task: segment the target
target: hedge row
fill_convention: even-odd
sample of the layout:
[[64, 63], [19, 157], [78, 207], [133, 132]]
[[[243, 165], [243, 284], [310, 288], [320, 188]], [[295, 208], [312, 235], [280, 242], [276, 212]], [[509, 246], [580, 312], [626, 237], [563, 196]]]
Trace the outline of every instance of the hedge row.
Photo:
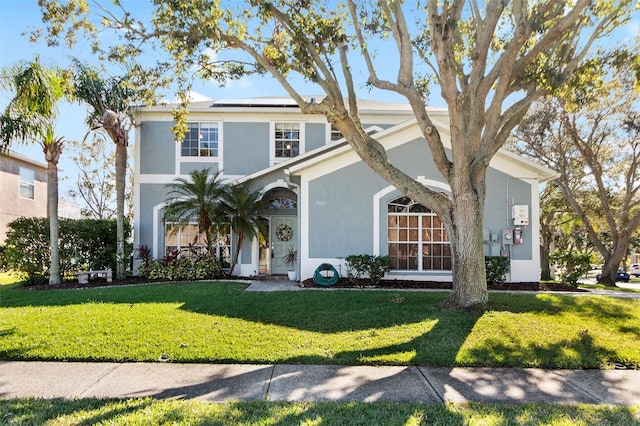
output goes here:
[[[79, 220], [65, 219], [60, 219], [59, 230], [60, 269], [61, 277], [68, 277], [69, 273], [78, 270], [99, 270], [109, 268], [115, 271], [117, 237], [115, 220], [95, 219], [83, 219]], [[45, 281], [48, 274], [50, 255], [49, 218], [20, 218], [9, 223], [5, 244], [6, 265], [8, 269], [24, 273], [29, 283], [34, 284]], [[125, 239], [129, 240], [130, 228], [126, 223], [125, 230]], [[131, 252], [130, 246], [125, 248], [127, 258]]]

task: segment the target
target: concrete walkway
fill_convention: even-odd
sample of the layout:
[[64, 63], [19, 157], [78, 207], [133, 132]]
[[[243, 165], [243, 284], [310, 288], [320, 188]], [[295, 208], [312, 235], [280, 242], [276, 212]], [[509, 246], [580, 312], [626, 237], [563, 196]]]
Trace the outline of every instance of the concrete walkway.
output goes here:
[[[263, 281], [252, 281], [250, 285], [246, 288], [246, 291], [257, 292], [291, 291], [310, 290], [324, 290], [331, 289], [331, 287], [323, 288], [302, 288], [298, 282], [283, 280], [265, 280]], [[597, 295], [621, 298], [635, 299], [640, 298], [640, 292], [628, 292], [612, 290], [589, 289], [587, 292], [575, 292], [553, 291], [546, 292], [540, 291], [519, 291], [518, 293], [538, 294], [542, 293], [580, 297]], [[633, 284], [617, 283], [622, 288], [640, 290], [640, 284]], [[403, 291], [447, 291], [440, 289], [435, 290], [427, 289], [408, 289]], [[491, 292], [509, 293], [509, 290], [492, 290]], [[360, 291], [363, 289], [349, 289], [341, 288], [338, 290], [349, 290]], [[400, 291], [399, 289], [375, 289], [377, 290]]]
[[425, 367], [324, 366], [312, 365], [235, 365], [152, 363], [19, 362], [0, 362], [0, 398], [130, 398], [140, 397], [194, 399], [211, 402], [221, 402], [239, 400], [296, 401], [363, 401], [432, 402], [508, 402], [512, 403], [543, 402], [558, 404], [580, 403], [622, 405], [640, 405], [640, 371], [626, 370], [578, 370], [505, 369]]

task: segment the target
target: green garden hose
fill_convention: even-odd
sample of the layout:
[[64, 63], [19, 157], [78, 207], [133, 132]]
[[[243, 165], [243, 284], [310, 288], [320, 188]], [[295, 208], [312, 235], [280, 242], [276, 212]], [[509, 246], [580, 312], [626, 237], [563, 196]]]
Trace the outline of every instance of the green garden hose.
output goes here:
[[[331, 286], [335, 284], [339, 281], [340, 277], [337, 271], [334, 266], [328, 263], [324, 263], [317, 267], [314, 273], [313, 278], [314, 283], [324, 286]], [[331, 275], [325, 274], [323, 276], [322, 272], [327, 272], [330, 271], [333, 273]]]

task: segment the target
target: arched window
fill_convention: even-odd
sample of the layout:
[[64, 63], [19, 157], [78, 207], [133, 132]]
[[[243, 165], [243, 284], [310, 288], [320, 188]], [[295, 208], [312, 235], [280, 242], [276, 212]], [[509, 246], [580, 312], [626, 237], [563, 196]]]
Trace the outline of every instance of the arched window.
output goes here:
[[284, 197], [275, 197], [270, 200], [270, 207], [276, 209], [296, 209], [297, 205], [296, 201], [290, 198]]
[[430, 210], [407, 197], [400, 197], [388, 203], [388, 251], [391, 262], [391, 269], [400, 270], [451, 270], [451, 248], [449, 238], [441, 219]]

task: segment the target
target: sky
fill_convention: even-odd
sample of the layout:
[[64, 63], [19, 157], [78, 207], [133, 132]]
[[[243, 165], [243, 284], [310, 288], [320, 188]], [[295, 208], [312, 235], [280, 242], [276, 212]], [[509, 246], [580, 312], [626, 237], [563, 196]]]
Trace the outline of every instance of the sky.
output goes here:
[[[80, 40], [72, 52], [63, 47], [51, 48], [43, 44], [32, 44], [24, 33], [43, 26], [37, 0], [0, 0], [0, 68], [14, 64], [22, 60], [29, 61], [39, 55], [41, 62], [45, 64], [68, 67], [71, 55], [88, 64], [97, 64], [91, 54], [89, 41]], [[284, 95], [285, 91], [276, 81], [269, 78], [252, 76], [232, 82], [223, 88], [214, 83], [201, 83], [193, 89], [199, 94], [211, 99], [242, 98], [265, 96]], [[81, 141], [88, 130], [85, 124], [86, 112], [85, 107], [78, 105], [62, 104], [56, 126], [56, 134], [64, 136], [67, 141]], [[66, 198], [68, 190], [75, 186], [76, 166], [70, 158], [69, 150], [63, 153], [59, 164], [61, 180], [60, 187], [60, 196]], [[13, 145], [12, 149], [31, 158], [44, 163], [44, 157], [38, 145]], [[620, 31], [620, 38], [631, 38], [637, 36], [640, 31], [640, 18], [636, 14], [635, 18]], [[149, 13], [145, 6], [150, 2], [139, 0], [121, 0], [127, 8], [141, 9], [136, 12]], [[363, 88], [359, 94], [363, 98], [404, 102], [401, 98], [391, 97], [388, 93], [383, 96], [365, 92]], [[0, 108], [5, 109], [8, 97], [0, 93]], [[433, 106], [446, 106], [441, 100], [433, 99], [429, 102]], [[304, 92], [304, 88], [299, 90], [306, 94], [321, 94]]]

